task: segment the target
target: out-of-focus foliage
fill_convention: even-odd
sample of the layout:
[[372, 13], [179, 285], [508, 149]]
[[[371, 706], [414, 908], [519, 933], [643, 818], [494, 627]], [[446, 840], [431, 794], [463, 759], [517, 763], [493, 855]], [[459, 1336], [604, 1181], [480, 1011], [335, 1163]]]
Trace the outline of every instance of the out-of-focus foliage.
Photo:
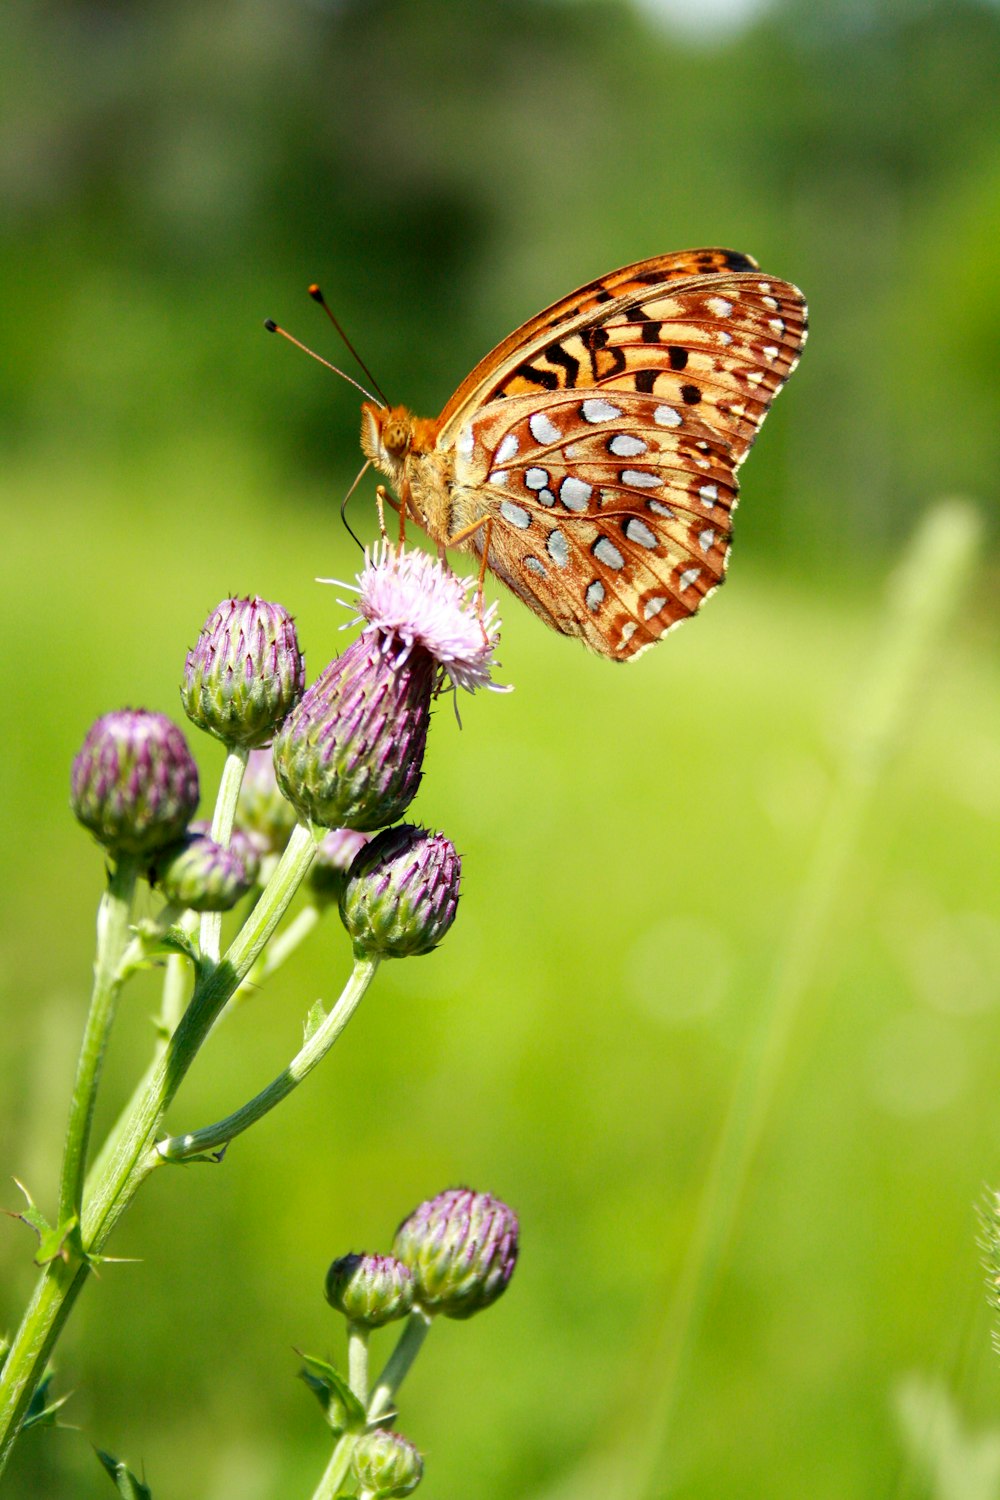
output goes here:
[[[693, 0], [683, 28], [604, 0], [7, 1], [0, 9], [0, 494], [6, 643], [0, 1065], [0, 1162], [49, 1210], [87, 986], [102, 859], [65, 807], [70, 762], [92, 718], [127, 703], [179, 715], [180, 668], [205, 614], [228, 590], [279, 599], [295, 613], [313, 677], [344, 641], [335, 593], [310, 582], [358, 566], [335, 509], [359, 464], [356, 393], [261, 330], [267, 314], [351, 368], [304, 289], [317, 279], [390, 396], [432, 415], [490, 344], [575, 283], [646, 254], [714, 241], [748, 251], [809, 294], [812, 338], [745, 469], [731, 582], [703, 618], [626, 671], [588, 657], [505, 598], [502, 660], [518, 691], [437, 714], [415, 816], [455, 840], [466, 872], [457, 923], [435, 955], [388, 965], [332, 1058], [289, 1104], [232, 1148], [222, 1166], [163, 1170], [139, 1199], [109, 1248], [141, 1264], [106, 1267], [81, 1301], [57, 1358], [61, 1416], [132, 1466], [164, 1500], [266, 1500], [309, 1494], [326, 1459], [324, 1431], [297, 1380], [293, 1344], [341, 1355], [322, 1280], [335, 1254], [388, 1248], [396, 1222], [421, 1199], [459, 1181], [500, 1194], [522, 1215], [523, 1257], [508, 1297], [469, 1326], [436, 1328], [404, 1394], [402, 1429], [427, 1453], [427, 1495], [525, 1500], [568, 1479], [581, 1452], [648, 1400], [653, 1326], [677, 1275], [723, 1111], [811, 848], [876, 629], [884, 574], [930, 498], [955, 489], [996, 503], [1000, 11], [960, 0], [786, 0], [703, 34]], [[791, 1060], [748, 1204], [681, 1400], [676, 1457], [683, 1498], [920, 1495], [895, 1429], [890, 1394], [909, 1369], [945, 1383], [962, 1432], [996, 1426], [1000, 1383], [976, 1261], [973, 1201], [1000, 1173], [1000, 871], [1000, 723], [994, 561], [922, 688], [910, 738], [876, 800]], [[282, 1067], [317, 996], [332, 1001], [347, 969], [347, 944], [334, 920], [213, 1044], [190, 1079], [170, 1126], [194, 1129], [234, 1107]], [[6, 1481], [12, 1500], [111, 1493], [79, 1432], [30, 1432]], [[153, 982], [129, 997], [111, 1050], [100, 1127], [149, 1054]], [[0, 1333], [11, 1328], [31, 1284], [30, 1235], [0, 1220]], [[365, 539], [376, 533], [368, 481], [350, 511]], [[217, 744], [195, 744], [206, 788], [222, 765]]]
[[731, 242], [808, 290], [814, 345], [754, 464], [771, 503], [743, 545], [811, 552], [844, 546], [891, 548], [916, 494], [948, 487], [992, 494], [999, 456], [994, 359], [1000, 336], [1000, 279], [996, 274], [1000, 171], [995, 85], [1000, 69], [1000, 26], [992, 4], [791, 1], [765, 11], [748, 30], [704, 44], [653, 29], [624, 4], [511, 0], [422, 0], [418, 3], [281, 3], [39, 4], [10, 0], [3, 21], [0, 183], [6, 222], [0, 271], [7, 296], [0, 403], [15, 438], [134, 447], [197, 424], [253, 432], [272, 452], [286, 444], [288, 464], [349, 467], [357, 444], [354, 396], [260, 336], [260, 317], [271, 313], [329, 349], [332, 342], [300, 294], [308, 280], [321, 280], [391, 396], [433, 414], [481, 352], [548, 300], [618, 263], [689, 244]]

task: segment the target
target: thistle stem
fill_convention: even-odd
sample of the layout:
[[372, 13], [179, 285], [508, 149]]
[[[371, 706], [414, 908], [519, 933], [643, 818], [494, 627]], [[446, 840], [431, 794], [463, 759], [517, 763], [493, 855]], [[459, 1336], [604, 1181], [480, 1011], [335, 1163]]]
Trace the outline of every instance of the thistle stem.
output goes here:
[[249, 993], [264, 984], [288, 959], [318, 925], [322, 914], [317, 906], [310, 904], [303, 908], [269, 946], [255, 967], [242, 983], [233, 998], [232, 1006], [236, 1006], [246, 999]]
[[[223, 848], [229, 848], [237, 804], [249, 753], [248, 748], [229, 744], [219, 787], [211, 828], [211, 838]], [[222, 912], [206, 912], [201, 916], [200, 933], [200, 945], [203, 955], [212, 962], [217, 962], [220, 955]]]
[[312, 1496], [312, 1500], [335, 1500], [342, 1493], [344, 1484], [350, 1472], [351, 1460], [357, 1434], [344, 1432], [337, 1441], [326, 1469]]
[[113, 1151], [102, 1158], [101, 1169], [88, 1183], [82, 1213], [81, 1242], [86, 1260], [68, 1263], [56, 1259], [44, 1270], [0, 1373], [0, 1474], [4, 1467], [58, 1335], [92, 1266], [133, 1196], [159, 1159], [149, 1148], [161, 1120], [219, 1013], [259, 956], [309, 868], [323, 830], [315, 832], [301, 824], [296, 827], [270, 881], [220, 964], [202, 977], [177, 1028], [150, 1073], [147, 1087], [123, 1124]]
[[103, 1060], [121, 986], [119, 965], [128, 943], [130, 918], [139, 868], [137, 857], [122, 855], [116, 860], [98, 909], [96, 952], [91, 1000], [79, 1056], [70, 1109], [61, 1175], [58, 1223], [63, 1230], [71, 1230], [79, 1254], [79, 1230], [87, 1154]]
[[350, 1388], [362, 1405], [367, 1406], [368, 1396], [369, 1342], [369, 1330], [364, 1325], [351, 1322], [348, 1328], [348, 1377]]
[[349, 980], [336, 1004], [288, 1065], [271, 1083], [240, 1108], [219, 1121], [193, 1132], [172, 1136], [158, 1143], [152, 1154], [155, 1159], [175, 1162], [199, 1156], [222, 1147], [259, 1120], [290, 1094], [319, 1063], [346, 1027], [375, 975], [379, 962], [377, 957], [357, 959]]
[[431, 1319], [422, 1309], [415, 1309], [410, 1315], [397, 1343], [379, 1377], [368, 1408], [369, 1425], [377, 1425], [392, 1409], [396, 1394], [416, 1358], [431, 1327]]
[[[412, 1312], [380, 1376], [375, 1390], [367, 1409], [368, 1427], [376, 1426], [391, 1413], [396, 1393], [417, 1356], [431, 1325], [431, 1319], [419, 1309]], [[310, 1500], [337, 1500], [350, 1471], [352, 1457], [359, 1433], [346, 1430], [338, 1439], [326, 1469]], [[350, 1383], [353, 1391], [360, 1396], [352, 1373]], [[353, 1355], [349, 1342], [349, 1361]]]

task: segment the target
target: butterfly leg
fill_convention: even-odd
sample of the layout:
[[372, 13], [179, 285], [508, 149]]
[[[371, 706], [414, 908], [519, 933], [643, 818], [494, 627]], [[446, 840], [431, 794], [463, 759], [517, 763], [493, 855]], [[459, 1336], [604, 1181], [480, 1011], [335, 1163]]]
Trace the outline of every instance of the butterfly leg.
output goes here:
[[484, 621], [484, 587], [487, 568], [492, 528], [492, 517], [482, 516], [447, 540], [446, 547], [454, 547], [472, 536], [482, 527], [485, 532], [480, 559], [480, 564], [476, 598], [477, 611], [484, 638], [484, 642], [488, 644], [488, 636]]
[[398, 503], [382, 484], [378, 484], [376, 488], [376, 500], [380, 534], [382, 540], [388, 540], [388, 533], [385, 518], [385, 510], [386, 504], [401, 516], [401, 530], [403, 525], [401, 508]]

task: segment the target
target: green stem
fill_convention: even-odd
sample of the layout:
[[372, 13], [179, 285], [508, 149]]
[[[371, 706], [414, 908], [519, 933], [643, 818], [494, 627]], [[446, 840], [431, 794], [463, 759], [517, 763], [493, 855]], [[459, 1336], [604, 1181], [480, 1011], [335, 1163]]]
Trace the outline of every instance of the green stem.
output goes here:
[[267, 982], [311, 933], [321, 920], [322, 912], [316, 905], [310, 904], [303, 907], [282, 932], [268, 947], [254, 968], [242, 983], [233, 998], [229, 1010], [235, 1009]]
[[170, 1137], [158, 1143], [152, 1154], [158, 1159], [176, 1162], [206, 1154], [225, 1145], [264, 1116], [292, 1092], [319, 1063], [346, 1027], [375, 975], [379, 962], [377, 957], [357, 960], [349, 980], [336, 1004], [292, 1060], [272, 1082], [240, 1108], [221, 1120], [193, 1132]]
[[[249, 752], [245, 746], [229, 745], [217, 796], [211, 829], [212, 840], [228, 849], [234, 824], [236, 809]], [[217, 962], [220, 955], [222, 912], [209, 912], [202, 914], [200, 928], [200, 946], [203, 954], [210, 962]]]
[[337, 1441], [326, 1469], [313, 1494], [312, 1500], [337, 1500], [350, 1473], [351, 1460], [356, 1439], [356, 1433], [344, 1432]]
[[368, 1425], [376, 1425], [390, 1413], [393, 1407], [396, 1394], [416, 1358], [431, 1327], [431, 1318], [420, 1309], [415, 1309], [410, 1315], [397, 1343], [379, 1377], [368, 1408]]
[[295, 830], [264, 892], [221, 962], [200, 979], [187, 1010], [149, 1076], [148, 1086], [125, 1122], [113, 1151], [103, 1160], [100, 1172], [91, 1175], [83, 1211], [82, 1242], [87, 1260], [72, 1263], [54, 1262], [44, 1270], [0, 1373], [0, 1469], [2, 1473], [25, 1414], [68, 1313], [93, 1265], [139, 1186], [159, 1159], [149, 1148], [161, 1120], [214, 1021], [262, 951], [311, 864], [322, 829], [316, 834], [301, 824]]
[[140, 863], [134, 856], [120, 856], [113, 868], [98, 910], [96, 952], [92, 993], [73, 1089], [61, 1175], [58, 1223], [63, 1230], [72, 1229], [77, 1253], [86, 1161], [103, 1060], [121, 986], [119, 965], [128, 943], [130, 918]]
[[348, 1329], [348, 1379], [351, 1390], [365, 1408], [368, 1401], [369, 1329], [362, 1324], [350, 1323]]
[[[380, 1424], [393, 1411], [395, 1396], [421, 1348], [432, 1321], [422, 1310], [415, 1310], [410, 1316], [380, 1376], [367, 1410], [367, 1424], [369, 1428]], [[310, 1500], [337, 1500], [351, 1469], [351, 1460], [359, 1433], [347, 1430], [338, 1438], [326, 1469]], [[361, 1394], [351, 1378], [351, 1386], [356, 1394]]]

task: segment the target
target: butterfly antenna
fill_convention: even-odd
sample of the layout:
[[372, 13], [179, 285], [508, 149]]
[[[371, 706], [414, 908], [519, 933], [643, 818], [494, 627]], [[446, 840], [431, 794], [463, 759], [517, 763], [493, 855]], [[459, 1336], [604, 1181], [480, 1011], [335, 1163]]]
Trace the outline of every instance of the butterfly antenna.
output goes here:
[[390, 405], [370, 369], [358, 353], [341, 324], [327, 303], [319, 285], [314, 283], [308, 287], [309, 296], [322, 307], [346, 346], [358, 363], [380, 396], [385, 407]]
[[371, 461], [366, 461], [342, 500], [340, 507], [340, 514], [343, 525], [356, 543], [361, 551], [365, 552], [365, 546], [350, 526], [346, 516], [346, 507], [351, 497], [367, 471], [371, 466]]
[[[355, 379], [305, 345], [283, 328], [278, 325], [272, 318], [264, 319], [264, 326], [270, 332], [279, 334], [298, 348], [352, 385], [371, 401], [375, 404], [379, 404], [378, 398], [369, 391]], [[386, 404], [383, 397], [382, 404]]]

